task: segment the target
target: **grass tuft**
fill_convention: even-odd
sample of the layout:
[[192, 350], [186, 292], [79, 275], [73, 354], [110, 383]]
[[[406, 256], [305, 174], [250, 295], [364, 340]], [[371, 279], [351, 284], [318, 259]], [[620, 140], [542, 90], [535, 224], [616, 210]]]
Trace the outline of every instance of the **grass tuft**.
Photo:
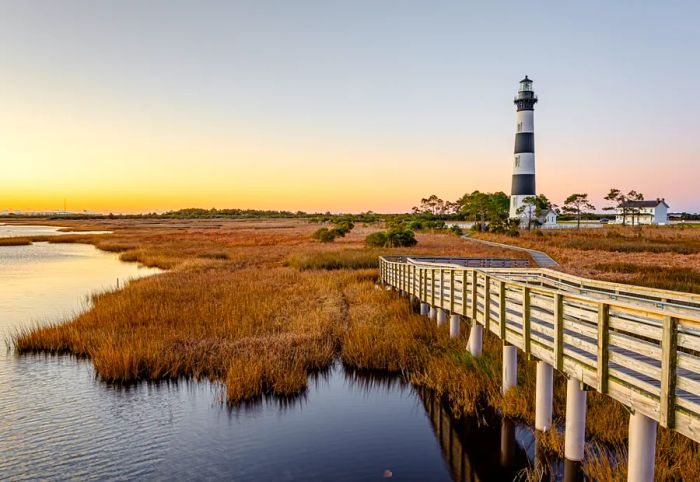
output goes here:
[[25, 237], [11, 237], [9, 238], [0, 238], [0, 246], [24, 246], [32, 244], [32, 239]]
[[349, 269], [360, 269], [377, 268], [380, 252], [375, 250], [357, 250], [327, 251], [300, 252], [290, 255], [285, 262], [286, 265], [300, 270], [326, 270]]

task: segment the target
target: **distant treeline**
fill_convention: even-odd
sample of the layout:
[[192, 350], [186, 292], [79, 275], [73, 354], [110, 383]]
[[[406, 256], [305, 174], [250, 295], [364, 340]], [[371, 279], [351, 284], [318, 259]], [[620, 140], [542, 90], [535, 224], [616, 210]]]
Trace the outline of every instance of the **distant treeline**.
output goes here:
[[[412, 212], [399, 214], [377, 213], [370, 211], [357, 214], [333, 213], [309, 213], [302, 211], [243, 209], [219, 209], [187, 208], [160, 213], [124, 214], [92, 214], [85, 213], [46, 215], [33, 215], [18, 213], [10, 213], [0, 217], [13, 218], [86, 219], [258, 219], [289, 218], [305, 219], [315, 223], [332, 223], [338, 220], [347, 220], [358, 223], [391, 222], [395, 220], [417, 220], [429, 226], [431, 221], [455, 221], [498, 222], [508, 218], [509, 197], [502, 192], [490, 193], [475, 192], [466, 194], [455, 202], [443, 201], [435, 195], [422, 199], [420, 205], [412, 208]], [[670, 219], [692, 221], [700, 221], [700, 213], [670, 213]], [[580, 212], [581, 220], [595, 220], [614, 217], [614, 213], [601, 214], [592, 212]], [[559, 221], [575, 220], [577, 215], [562, 212], [554, 206], [555, 210], [559, 212]], [[547, 198], [540, 194], [543, 204], [549, 204]]]

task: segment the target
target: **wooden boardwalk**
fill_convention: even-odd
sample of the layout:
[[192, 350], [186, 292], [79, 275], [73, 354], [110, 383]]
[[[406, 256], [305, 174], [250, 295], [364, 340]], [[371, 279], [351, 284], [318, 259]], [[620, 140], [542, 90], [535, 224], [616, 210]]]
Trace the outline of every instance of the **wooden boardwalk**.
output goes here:
[[466, 317], [530, 356], [548, 363], [560, 371], [617, 400], [634, 412], [638, 412], [700, 443], [700, 296], [696, 295], [589, 280], [542, 268], [525, 268], [520, 260], [464, 258], [413, 258], [397, 256], [380, 258], [380, 275], [383, 282], [437, 308]]
[[557, 262], [544, 252], [536, 250], [507, 244], [484, 240], [472, 237], [471, 237], [469, 233], [462, 236], [462, 239], [473, 242], [495, 247], [512, 250], [527, 252], [539, 267], [551, 268], [559, 266]]

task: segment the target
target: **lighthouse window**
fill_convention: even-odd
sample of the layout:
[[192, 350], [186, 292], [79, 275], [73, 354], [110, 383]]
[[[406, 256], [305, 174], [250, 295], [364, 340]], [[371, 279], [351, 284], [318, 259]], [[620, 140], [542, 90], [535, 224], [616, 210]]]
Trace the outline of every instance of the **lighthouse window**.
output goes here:
[[519, 167], [520, 165], [520, 156], [515, 156], [515, 167]]
[[522, 122], [519, 122], [517, 125], [517, 132], [521, 132], [522, 130]]

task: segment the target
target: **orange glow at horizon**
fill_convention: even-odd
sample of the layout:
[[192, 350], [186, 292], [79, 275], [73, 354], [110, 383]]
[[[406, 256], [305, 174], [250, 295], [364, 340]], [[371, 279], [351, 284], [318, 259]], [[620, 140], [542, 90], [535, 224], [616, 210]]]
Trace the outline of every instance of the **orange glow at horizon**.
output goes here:
[[[495, 136], [464, 128], [463, 140], [455, 136], [438, 139], [405, 137], [382, 139], [328, 131], [321, 124], [317, 128], [252, 121], [234, 116], [191, 119], [186, 113], [158, 110], [140, 112], [138, 106], [112, 102], [102, 94], [63, 87], [63, 92], [47, 94], [38, 85], [11, 85], [20, 95], [9, 100], [0, 113], [0, 157], [3, 161], [0, 210], [41, 211], [63, 210], [64, 199], [70, 212], [131, 213], [174, 210], [188, 207], [262, 209], [316, 212], [406, 212], [431, 193], [451, 201], [472, 190], [510, 192], [514, 111], [505, 109]], [[555, 138], [536, 119], [537, 159], [537, 189], [558, 205], [571, 192], [587, 192], [598, 209], [604, 206], [602, 198], [610, 187], [641, 190], [648, 198], [667, 197], [671, 206], [694, 203], [692, 191], [679, 196], [676, 187], [687, 183], [682, 170], [665, 171], [661, 178], [653, 159], [675, 154], [672, 148], [640, 154], [603, 137], [593, 151], [571, 151], [572, 138]], [[694, 170], [694, 160], [680, 150], [674, 159], [677, 164]], [[631, 181], [629, 166], [632, 159], [637, 161]]]

